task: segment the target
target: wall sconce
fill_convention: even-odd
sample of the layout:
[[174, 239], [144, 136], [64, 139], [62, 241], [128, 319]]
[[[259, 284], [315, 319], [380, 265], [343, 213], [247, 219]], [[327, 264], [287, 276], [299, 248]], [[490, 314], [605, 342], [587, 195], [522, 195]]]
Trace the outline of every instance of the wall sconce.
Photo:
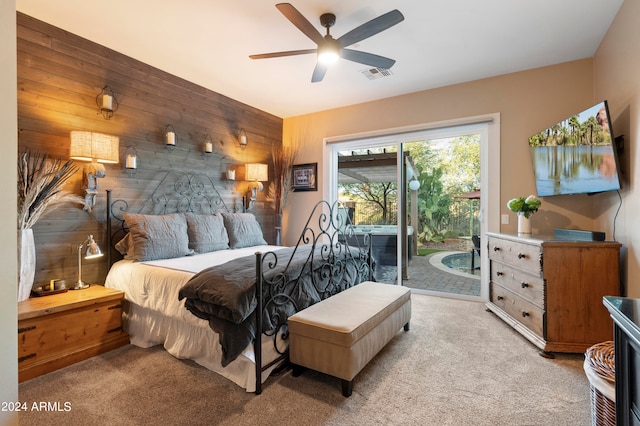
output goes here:
[[82, 268], [81, 264], [82, 258], [82, 249], [86, 244], [86, 250], [84, 258], [88, 259], [100, 257], [103, 255], [102, 251], [98, 245], [94, 240], [93, 235], [89, 235], [87, 239], [78, 245], [78, 279], [74, 287], [70, 288], [73, 290], [87, 289], [91, 285], [82, 281]]
[[256, 200], [257, 195], [257, 191], [262, 191], [264, 187], [262, 183], [268, 181], [268, 164], [250, 163], [245, 165], [246, 169], [245, 180], [255, 182], [249, 185], [249, 190], [247, 194], [247, 211], [254, 207], [253, 206]]
[[211, 154], [213, 151], [213, 144], [211, 136], [208, 134], [206, 134], [203, 145], [203, 149], [205, 154]]
[[91, 164], [84, 167], [83, 184], [83, 188], [85, 191], [85, 205], [84, 209], [90, 211], [95, 204], [97, 193], [97, 178], [101, 178], [106, 176], [106, 172], [103, 164], [117, 164], [119, 161], [119, 138], [115, 136], [85, 131], [71, 131], [70, 136], [71, 141], [70, 148], [70, 158], [72, 159], [91, 162]]
[[235, 180], [236, 175], [236, 171], [230, 167], [229, 167], [226, 172], [227, 179], [230, 180]]
[[239, 143], [241, 150], [245, 150], [247, 146], [247, 137], [244, 129], [241, 129], [239, 133]]
[[96, 101], [98, 108], [98, 113], [103, 115], [106, 120], [109, 120], [117, 110], [119, 105], [117, 100], [110, 86], [105, 86], [102, 90], [96, 97]]
[[138, 157], [137, 150], [131, 145], [127, 147], [125, 154], [125, 168], [130, 177], [136, 174], [138, 165]]
[[175, 148], [177, 140], [177, 136], [174, 128], [171, 124], [167, 124], [165, 127], [164, 131], [165, 141], [165, 148], [172, 150]]

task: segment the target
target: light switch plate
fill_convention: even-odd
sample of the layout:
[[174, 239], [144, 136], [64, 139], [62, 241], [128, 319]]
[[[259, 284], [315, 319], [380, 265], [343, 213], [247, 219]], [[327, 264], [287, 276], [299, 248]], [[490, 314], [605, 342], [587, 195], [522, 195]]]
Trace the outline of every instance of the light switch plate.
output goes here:
[[509, 216], [508, 214], [505, 214], [501, 215], [501, 224], [509, 224]]

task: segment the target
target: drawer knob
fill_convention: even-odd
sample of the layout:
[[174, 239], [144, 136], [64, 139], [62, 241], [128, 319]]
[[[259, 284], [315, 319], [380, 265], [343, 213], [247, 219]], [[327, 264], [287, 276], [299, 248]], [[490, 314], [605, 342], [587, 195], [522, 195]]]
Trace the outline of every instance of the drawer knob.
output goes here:
[[521, 259], [526, 258], [526, 254], [522, 253], [518, 253], [517, 257], [519, 258], [517, 259]]
[[505, 299], [504, 298], [503, 296], [502, 296], [497, 296], [496, 299], [500, 301]]
[[503, 276], [504, 274], [504, 272], [498, 271], [496, 273], [497, 276]]
[[524, 288], [528, 288], [529, 286], [529, 284], [525, 282], [521, 282], [521, 286], [524, 290]]
[[522, 311], [522, 317], [526, 317], [530, 316], [529, 312], [525, 311]]
[[496, 252], [501, 250], [500, 247], [496, 246], [494, 246], [493, 250], [496, 251]]

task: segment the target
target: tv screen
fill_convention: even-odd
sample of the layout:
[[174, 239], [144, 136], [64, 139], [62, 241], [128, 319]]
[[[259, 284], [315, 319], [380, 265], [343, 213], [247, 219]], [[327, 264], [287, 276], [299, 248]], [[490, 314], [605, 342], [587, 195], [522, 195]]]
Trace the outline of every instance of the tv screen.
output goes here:
[[585, 193], [589, 194], [620, 189], [618, 162], [607, 102], [603, 101], [587, 109], [565, 119], [530, 137], [529, 144], [538, 196], [548, 196]]

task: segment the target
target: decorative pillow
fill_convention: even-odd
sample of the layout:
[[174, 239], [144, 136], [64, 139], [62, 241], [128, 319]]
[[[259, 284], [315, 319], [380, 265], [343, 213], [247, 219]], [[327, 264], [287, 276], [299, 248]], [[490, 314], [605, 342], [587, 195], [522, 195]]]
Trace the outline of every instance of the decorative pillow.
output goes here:
[[130, 233], [127, 233], [117, 244], [116, 242], [115, 248], [120, 254], [124, 256], [125, 259], [133, 259], [133, 243], [132, 238]]
[[141, 261], [173, 258], [193, 254], [188, 245], [187, 223], [184, 214], [180, 213], [158, 215], [123, 214], [126, 224], [129, 229], [130, 239], [129, 243], [133, 245], [131, 256], [132, 260]]
[[189, 213], [185, 213], [189, 243], [189, 248], [193, 250], [197, 253], [205, 253], [229, 248], [229, 239], [224, 224], [223, 218], [220, 214], [204, 215]]
[[261, 228], [254, 215], [250, 213], [222, 213], [226, 230], [228, 235], [230, 248], [240, 248], [267, 244], [263, 237]]

